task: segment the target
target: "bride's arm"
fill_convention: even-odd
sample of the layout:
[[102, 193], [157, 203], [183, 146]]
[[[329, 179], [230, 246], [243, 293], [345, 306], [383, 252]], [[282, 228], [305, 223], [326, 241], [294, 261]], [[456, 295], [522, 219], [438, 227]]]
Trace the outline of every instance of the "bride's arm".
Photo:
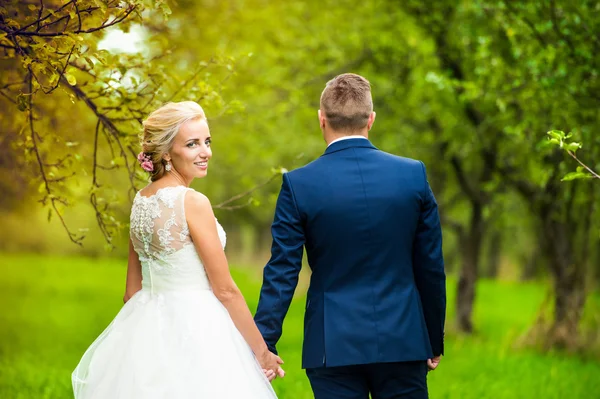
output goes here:
[[129, 250], [125, 294], [123, 299], [125, 303], [137, 292], [142, 288], [142, 279], [141, 264], [138, 256], [133, 247], [131, 239], [129, 241]]
[[233, 322], [254, 353], [263, 368], [270, 370], [277, 371], [281, 360], [269, 351], [253, 319], [244, 297], [235, 283], [230, 273], [227, 260], [219, 238], [215, 218], [210, 202], [207, 197], [199, 193], [192, 191], [186, 195], [184, 203], [186, 218], [192, 240], [202, 260], [213, 291], [215, 295], [228, 311]]

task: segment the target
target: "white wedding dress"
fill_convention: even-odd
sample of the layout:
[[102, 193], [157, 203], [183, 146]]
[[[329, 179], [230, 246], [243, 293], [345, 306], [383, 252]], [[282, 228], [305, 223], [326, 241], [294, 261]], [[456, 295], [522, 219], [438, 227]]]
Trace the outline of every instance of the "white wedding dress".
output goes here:
[[[137, 194], [132, 205], [130, 235], [142, 265], [142, 287], [123, 307], [112, 322], [87, 350], [71, 377], [76, 399], [254, 399], [276, 398], [274, 391], [249, 347], [233, 323], [227, 311], [212, 292], [205, 270], [190, 237], [183, 204], [185, 195], [190, 189], [184, 186], [161, 188], [156, 194], [148, 197]], [[224, 247], [226, 238], [222, 227], [217, 223], [219, 236]]]

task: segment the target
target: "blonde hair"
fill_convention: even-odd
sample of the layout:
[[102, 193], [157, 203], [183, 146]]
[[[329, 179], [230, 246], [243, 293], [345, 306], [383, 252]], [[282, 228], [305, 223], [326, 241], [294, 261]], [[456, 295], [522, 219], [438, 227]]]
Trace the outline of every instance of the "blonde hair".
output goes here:
[[167, 103], [151, 113], [143, 123], [143, 132], [141, 140], [142, 152], [152, 159], [154, 170], [150, 172], [152, 182], [160, 179], [165, 173], [165, 162], [163, 157], [171, 148], [174, 140], [181, 126], [188, 121], [198, 119], [206, 119], [205, 113], [200, 105], [192, 101], [185, 101], [181, 102], [171, 102]]

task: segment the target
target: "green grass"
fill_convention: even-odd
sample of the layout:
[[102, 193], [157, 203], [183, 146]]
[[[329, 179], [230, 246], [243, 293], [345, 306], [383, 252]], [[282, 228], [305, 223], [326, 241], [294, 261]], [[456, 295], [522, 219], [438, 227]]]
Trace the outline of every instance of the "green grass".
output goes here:
[[[115, 316], [122, 304], [125, 273], [124, 262], [112, 260], [4, 255], [0, 260], [0, 399], [71, 398], [70, 374], [86, 348]], [[558, 354], [543, 355], [530, 350], [515, 350], [514, 343], [533, 321], [545, 294], [545, 287], [540, 284], [523, 284], [489, 281], [479, 283], [474, 322], [479, 330], [472, 338], [449, 334], [446, 341], [446, 355], [437, 371], [429, 376], [430, 396], [436, 398], [600, 398], [600, 364], [596, 361]], [[303, 399], [312, 397], [308, 382], [300, 365], [304, 298], [302, 293], [294, 300], [284, 326], [284, 335], [278, 347], [286, 363], [287, 378], [275, 382], [275, 389], [282, 398]], [[251, 309], [255, 309], [260, 285], [259, 274], [256, 269], [234, 268], [234, 277], [246, 296]], [[453, 284], [449, 284], [449, 304], [453, 303]], [[448, 319], [452, 321], [452, 310], [450, 306]]]

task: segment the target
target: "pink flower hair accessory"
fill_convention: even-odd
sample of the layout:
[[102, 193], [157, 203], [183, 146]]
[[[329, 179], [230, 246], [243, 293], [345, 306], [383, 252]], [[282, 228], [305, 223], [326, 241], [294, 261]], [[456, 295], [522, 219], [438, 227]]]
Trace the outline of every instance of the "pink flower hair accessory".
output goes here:
[[153, 172], [154, 170], [154, 166], [150, 155], [147, 154], [142, 151], [138, 154], [137, 159], [143, 169], [148, 172]]

